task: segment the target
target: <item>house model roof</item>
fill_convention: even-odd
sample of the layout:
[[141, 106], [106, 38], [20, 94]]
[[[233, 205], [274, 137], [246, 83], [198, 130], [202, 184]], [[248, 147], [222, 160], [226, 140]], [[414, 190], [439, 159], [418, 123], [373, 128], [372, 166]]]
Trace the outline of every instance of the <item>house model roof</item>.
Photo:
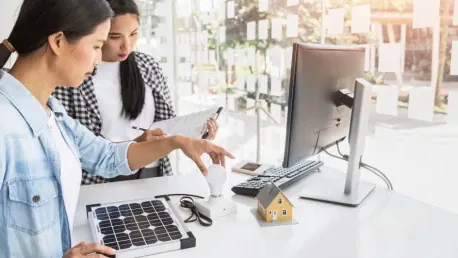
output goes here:
[[[256, 197], [256, 198], [264, 208], [268, 207], [281, 191], [275, 184], [271, 183], [269, 183], [264, 186], [259, 192]], [[285, 197], [291, 205], [292, 205], [291, 201], [285, 196]]]

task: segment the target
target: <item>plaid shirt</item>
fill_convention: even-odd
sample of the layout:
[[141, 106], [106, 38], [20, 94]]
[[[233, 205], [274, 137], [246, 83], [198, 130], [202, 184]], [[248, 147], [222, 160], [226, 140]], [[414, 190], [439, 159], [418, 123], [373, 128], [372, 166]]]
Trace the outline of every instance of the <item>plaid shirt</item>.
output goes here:
[[[76, 88], [72, 87], [57, 87], [53, 95], [60, 100], [70, 116], [78, 121], [85, 126], [95, 134], [100, 136], [102, 123], [94, 90], [94, 83], [90, 76], [82, 85]], [[167, 85], [166, 79], [159, 64], [152, 56], [138, 52], [134, 52], [135, 58], [146, 87], [151, 90], [154, 100], [155, 108], [154, 121], [166, 120], [176, 116], [172, 103], [170, 91]], [[172, 170], [169, 158], [167, 156], [159, 160], [159, 176], [167, 176], [172, 175]], [[105, 178], [98, 176], [93, 177], [83, 170], [82, 184], [92, 184], [109, 182]]]

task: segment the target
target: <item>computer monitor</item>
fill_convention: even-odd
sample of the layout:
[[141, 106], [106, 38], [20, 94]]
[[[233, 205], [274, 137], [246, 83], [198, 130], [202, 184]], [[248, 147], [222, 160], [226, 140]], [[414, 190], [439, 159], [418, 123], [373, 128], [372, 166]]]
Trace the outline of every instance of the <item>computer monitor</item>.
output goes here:
[[336, 93], [342, 90], [354, 91], [355, 79], [363, 76], [365, 55], [364, 48], [326, 45], [302, 44], [297, 43], [293, 45], [292, 67], [290, 81], [287, 121], [287, 128], [285, 150], [283, 167], [290, 167], [302, 160], [316, 155], [323, 149], [345, 139], [349, 132], [351, 113], [351, 109], [345, 105], [337, 106], [335, 102]]
[[[306, 189], [314, 192], [305, 198], [317, 199], [355, 206], [364, 200], [363, 192], [367, 192], [366, 197], [373, 189], [373, 185], [369, 185], [365, 188], [358, 191], [359, 183], [359, 164], [364, 146], [364, 141], [370, 108], [370, 84], [361, 78], [364, 72], [365, 52], [364, 48], [353, 46], [339, 46], [295, 43], [293, 46], [292, 63], [288, 101], [287, 130], [283, 167], [290, 167], [303, 160], [314, 156], [323, 150], [332, 146], [351, 135], [349, 162], [346, 180], [332, 183], [334, 185], [316, 185], [316, 189]], [[331, 196], [323, 196], [322, 190], [327, 187], [326, 194], [330, 194], [329, 186], [337, 189]], [[339, 191], [345, 186], [345, 191]]]

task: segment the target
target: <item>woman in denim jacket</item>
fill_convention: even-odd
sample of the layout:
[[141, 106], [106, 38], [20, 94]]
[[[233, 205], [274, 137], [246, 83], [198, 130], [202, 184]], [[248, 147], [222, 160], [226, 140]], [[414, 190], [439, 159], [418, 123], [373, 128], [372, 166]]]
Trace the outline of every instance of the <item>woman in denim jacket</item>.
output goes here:
[[197, 164], [202, 173], [206, 174], [206, 169], [199, 156], [205, 153], [210, 154], [214, 163], [224, 164], [224, 156], [233, 157], [227, 151], [204, 140], [178, 136], [163, 136], [148, 142], [127, 142], [116, 144], [95, 135], [78, 122], [69, 117], [61, 104], [51, 95], [57, 85], [67, 85], [75, 87], [88, 77], [101, 59], [101, 48], [108, 35], [112, 12], [106, 0], [24, 0], [18, 18], [9, 37], [0, 44], [0, 69], [4, 66], [11, 53], [17, 51], [19, 57], [10, 72], [0, 71], [0, 112], [1, 116], [0, 139], [0, 257], [85, 257], [94, 253], [113, 254], [113, 250], [99, 244], [80, 243], [72, 248], [71, 232], [80, 186], [82, 168], [92, 174], [110, 178], [121, 175], [129, 175], [176, 149], [180, 149]]

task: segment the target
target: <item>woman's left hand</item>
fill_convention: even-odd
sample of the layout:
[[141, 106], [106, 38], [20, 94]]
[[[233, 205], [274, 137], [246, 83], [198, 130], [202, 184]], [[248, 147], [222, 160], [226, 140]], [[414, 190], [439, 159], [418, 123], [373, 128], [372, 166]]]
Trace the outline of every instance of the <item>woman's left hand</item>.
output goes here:
[[216, 120], [211, 118], [207, 121], [208, 135], [207, 139], [210, 140], [214, 140], [216, 136], [217, 132], [219, 128], [218, 122]]
[[163, 138], [167, 136], [160, 128], [159, 128], [152, 130], [148, 130], [138, 137], [134, 139], [134, 141], [139, 142], [144, 142], [153, 140], [157, 140]]

